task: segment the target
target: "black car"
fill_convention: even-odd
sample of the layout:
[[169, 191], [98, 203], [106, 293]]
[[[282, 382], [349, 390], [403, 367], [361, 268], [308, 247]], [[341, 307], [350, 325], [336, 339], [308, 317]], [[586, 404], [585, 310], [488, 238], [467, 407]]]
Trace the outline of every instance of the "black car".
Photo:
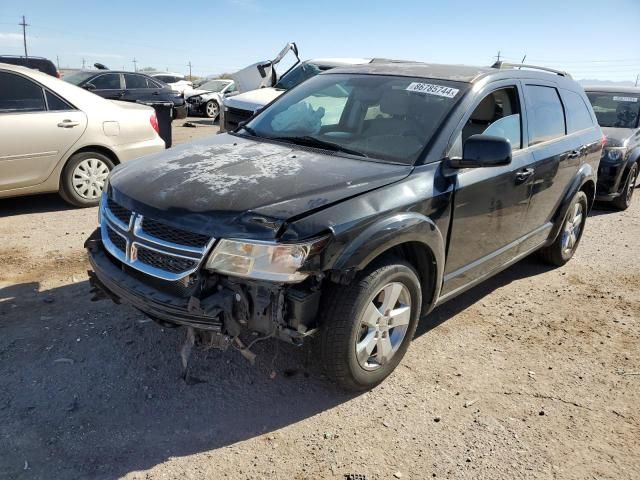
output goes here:
[[610, 202], [617, 209], [624, 210], [630, 207], [640, 167], [640, 130], [639, 126], [640, 112], [640, 88], [606, 87], [585, 87], [587, 94], [599, 123], [606, 137], [606, 141], [598, 173], [597, 194], [597, 200]]
[[28, 57], [12, 55], [0, 55], [0, 63], [4, 63], [9, 64], [23, 66], [30, 68], [35, 69], [60, 79], [60, 75], [55, 65], [51, 60], [41, 57], [34, 57], [30, 56]]
[[115, 168], [101, 203], [101, 225], [86, 242], [96, 294], [133, 305], [164, 326], [189, 326], [187, 340], [221, 348], [232, 345], [251, 358], [250, 345], [271, 337], [298, 345], [307, 337], [318, 336], [321, 362], [330, 377], [346, 388], [360, 391], [380, 383], [397, 365], [410, 345], [419, 317], [535, 251], [551, 265], [564, 265], [577, 250], [595, 194], [596, 174], [602, 150], [602, 134], [583, 89], [567, 75], [524, 69], [381, 63], [332, 70], [314, 77], [284, 94], [235, 133], [218, 135]]
[[161, 81], [140, 73], [109, 70], [85, 70], [66, 75], [63, 79], [68, 82], [88, 90], [104, 98], [116, 100], [147, 103], [169, 102], [173, 104], [173, 119], [184, 119], [187, 115], [187, 108], [183, 97]]

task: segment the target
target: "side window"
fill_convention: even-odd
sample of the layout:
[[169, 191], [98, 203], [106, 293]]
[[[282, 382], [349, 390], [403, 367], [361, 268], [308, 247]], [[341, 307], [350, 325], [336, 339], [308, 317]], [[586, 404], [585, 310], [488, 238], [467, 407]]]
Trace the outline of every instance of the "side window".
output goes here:
[[126, 89], [134, 89], [147, 88], [147, 81], [146, 77], [140, 75], [130, 74], [124, 74], [125, 86]]
[[148, 88], [162, 88], [162, 86], [160, 84], [153, 80], [149, 78], [146, 79], [147, 87]]
[[55, 111], [74, 110], [71, 106], [60, 98], [46, 89], [45, 92], [47, 102], [47, 106], [49, 111]]
[[532, 85], [525, 86], [525, 93], [528, 109], [529, 145], [533, 145], [558, 138], [566, 134], [564, 111], [557, 90], [551, 87]]
[[236, 91], [235, 83], [233, 81], [229, 86], [226, 91], [226, 93], [231, 93]]
[[27, 78], [11, 73], [0, 72], [0, 113], [45, 111], [46, 107], [42, 88]]
[[88, 82], [92, 84], [98, 89], [120, 89], [120, 74], [110, 73], [97, 76]]
[[593, 127], [593, 121], [590, 113], [584, 101], [580, 95], [572, 91], [567, 90], [563, 90], [563, 98], [566, 111], [566, 116], [568, 133], [576, 132], [585, 129]]
[[491, 135], [505, 138], [510, 142], [513, 150], [522, 149], [522, 133], [519, 97], [516, 87], [507, 87], [492, 92], [483, 98], [470, 115], [463, 128], [456, 138], [449, 153], [449, 157], [462, 157], [464, 142], [473, 135], [482, 134]]

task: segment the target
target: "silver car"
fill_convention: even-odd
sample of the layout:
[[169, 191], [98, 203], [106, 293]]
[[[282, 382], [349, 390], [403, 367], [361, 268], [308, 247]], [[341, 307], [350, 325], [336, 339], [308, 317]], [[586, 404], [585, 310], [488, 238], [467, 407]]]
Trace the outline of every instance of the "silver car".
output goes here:
[[68, 202], [77, 206], [97, 205], [108, 175], [113, 167], [122, 162], [163, 150], [166, 146], [158, 134], [158, 124], [154, 109], [150, 107], [132, 103], [106, 100], [83, 89], [38, 71], [18, 66], [0, 63], [0, 198], [57, 191]]

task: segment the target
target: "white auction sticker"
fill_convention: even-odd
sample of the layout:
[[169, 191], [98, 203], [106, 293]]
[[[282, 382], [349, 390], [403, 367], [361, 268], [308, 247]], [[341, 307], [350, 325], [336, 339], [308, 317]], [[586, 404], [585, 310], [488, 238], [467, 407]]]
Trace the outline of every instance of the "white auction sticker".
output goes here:
[[630, 97], [618, 96], [614, 96], [613, 99], [614, 101], [625, 102], [631, 102], [635, 103], [638, 102], [638, 98], [636, 97]]
[[423, 93], [449, 98], [453, 98], [460, 91], [457, 89], [440, 85], [431, 84], [415, 82], [411, 82], [406, 89], [408, 91]]

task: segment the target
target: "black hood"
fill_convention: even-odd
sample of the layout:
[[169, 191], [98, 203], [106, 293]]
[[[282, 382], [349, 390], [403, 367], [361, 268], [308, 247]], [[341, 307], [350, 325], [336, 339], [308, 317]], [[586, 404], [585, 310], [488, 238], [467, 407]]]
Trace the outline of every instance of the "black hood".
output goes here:
[[[413, 170], [411, 166], [380, 163], [353, 159], [292, 146], [221, 134], [124, 164], [115, 169], [110, 179], [109, 194], [116, 202], [129, 209], [180, 228], [217, 237], [239, 236], [252, 239], [273, 239], [287, 220], [296, 219], [345, 199], [399, 180], [407, 176]], [[330, 226], [318, 226], [319, 231]]]
[[631, 137], [635, 133], [636, 129], [626, 128], [606, 127], [602, 127], [603, 134], [606, 136], [606, 140], [605, 147], [619, 147], [624, 146], [625, 141]]

